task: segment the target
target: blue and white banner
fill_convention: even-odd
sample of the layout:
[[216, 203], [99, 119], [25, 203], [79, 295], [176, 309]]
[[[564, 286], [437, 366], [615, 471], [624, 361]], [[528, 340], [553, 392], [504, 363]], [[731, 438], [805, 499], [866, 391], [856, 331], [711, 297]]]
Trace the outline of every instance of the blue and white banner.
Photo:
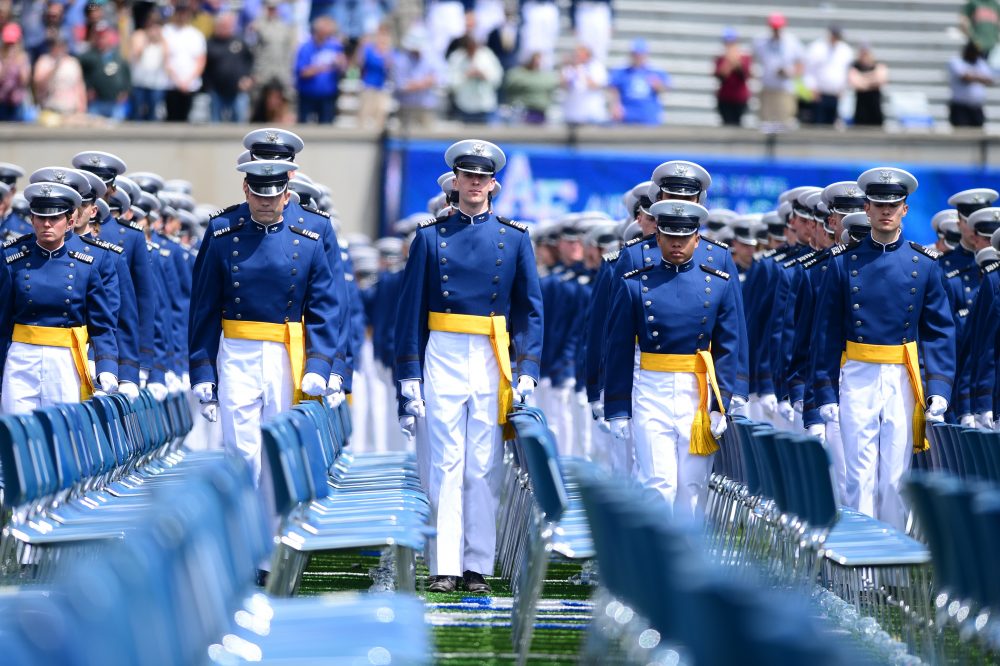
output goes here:
[[[713, 177], [706, 204], [708, 208], [728, 208], [742, 213], [772, 211], [781, 192], [800, 185], [824, 186], [837, 181], [854, 179], [865, 170], [882, 164], [872, 162], [841, 163], [803, 160], [732, 158], [660, 152], [625, 152], [599, 149], [526, 144], [502, 144], [509, 161], [497, 178], [504, 189], [493, 205], [498, 214], [528, 222], [556, 218], [565, 213], [586, 210], [602, 210], [618, 220], [625, 215], [621, 195], [637, 183], [648, 179], [656, 166], [669, 159], [687, 159], [703, 165]], [[388, 231], [390, 223], [410, 213], [426, 211], [427, 201], [439, 192], [435, 179], [448, 168], [443, 158], [448, 142], [390, 140], [387, 149], [383, 231]], [[971, 187], [995, 187], [1000, 181], [1000, 170], [961, 166], [892, 164], [909, 171], [920, 181], [918, 191], [909, 198], [909, 211], [904, 221], [904, 233], [908, 239], [930, 244], [934, 237], [928, 222], [935, 213], [947, 207], [948, 196]]]

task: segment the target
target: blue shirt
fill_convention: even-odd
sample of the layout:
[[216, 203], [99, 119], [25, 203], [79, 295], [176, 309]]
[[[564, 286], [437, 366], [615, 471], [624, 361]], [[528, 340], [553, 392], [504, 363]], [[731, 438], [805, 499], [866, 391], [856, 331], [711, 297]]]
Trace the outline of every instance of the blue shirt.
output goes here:
[[[300, 47], [296, 58], [295, 69], [297, 84], [297, 89], [300, 95], [311, 97], [333, 97], [337, 92], [340, 73], [337, 67], [336, 62], [342, 51], [341, 45], [332, 38], [322, 44], [318, 45], [311, 38]], [[329, 69], [317, 73], [310, 77], [303, 77], [302, 72], [305, 68], [316, 65], [329, 65]]]
[[395, 52], [391, 50], [387, 54], [383, 54], [373, 44], [367, 44], [364, 49], [364, 59], [361, 74], [361, 79], [366, 88], [382, 89], [385, 87], [388, 77], [388, 70], [390, 63], [395, 58]]
[[610, 85], [617, 89], [624, 112], [623, 122], [630, 124], [646, 124], [655, 125], [661, 123], [661, 107], [657, 93], [650, 81], [656, 81], [665, 87], [670, 86], [670, 77], [666, 72], [644, 66], [642, 67], [628, 67], [612, 71]]

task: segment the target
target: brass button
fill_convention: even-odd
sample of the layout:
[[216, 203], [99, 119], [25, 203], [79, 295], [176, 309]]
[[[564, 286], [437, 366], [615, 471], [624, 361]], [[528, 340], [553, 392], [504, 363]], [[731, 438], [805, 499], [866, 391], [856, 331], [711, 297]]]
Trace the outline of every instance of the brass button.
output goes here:
[[859, 287], [858, 286], [854, 286], [852, 289], [852, 293], [856, 293], [859, 291]]
[[238, 257], [238, 251], [233, 250], [232, 255], [234, 257]]
[[451, 309], [449, 308], [448, 307], [445, 311], [445, 313], [449, 314], [451, 313]]
[[653, 260], [649, 257], [645, 257], [644, 260], [647, 263], [651, 263], [652, 261]]
[[498, 276], [494, 276], [492, 280], [493, 284], [497, 284], [500, 280], [500, 277]]
[[911, 306], [908, 306], [908, 311], [912, 312], [914, 308], [913, 305], [909, 305]]
[[710, 303], [707, 301], [704, 302], [704, 307], [706, 308], [710, 307]]
[[648, 301], [645, 301], [644, 305], [647, 307], [651, 306], [651, 301], [647, 300]]
[[231, 271], [235, 273], [239, 271], [239, 267], [237, 266], [233, 266]]
[[233, 240], [234, 243], [238, 243], [240, 240], [238, 236], [236, 237], [234, 237]]
[[495, 311], [491, 311], [489, 314], [490, 317], [495, 316]]
[[649, 289], [647, 288], [649, 287], [642, 287], [642, 291], [643, 293], [647, 293]]
[[909, 328], [910, 324], [910, 322], [904, 322], [904, 328]]
[[500, 249], [504, 249], [505, 246], [503, 242], [499, 242], [501, 243], [498, 243], [498, 248]]
[[641, 278], [641, 280], [645, 281], [648, 280], [648, 275], [642, 275]]
[[293, 305], [293, 301], [288, 301], [287, 303], [287, 307], [291, 307]]
[[506, 229], [504, 228], [500, 228], [499, 232], [500, 234], [504, 234], [506, 233]]
[[[710, 263], [714, 262], [714, 257], [711, 256], [707, 258], [707, 261]], [[709, 249], [711, 249], [710, 247]]]
[[235, 303], [238, 304], [242, 301], [241, 300], [239, 297], [236, 297], [234, 300]]
[[290, 321], [290, 318], [289, 317], [285, 317], [284, 320], [286, 323]]
[[917, 271], [913, 271], [911, 274], [911, 276], [915, 278], [918, 276], [918, 272]]
[[294, 285], [290, 285], [289, 290], [290, 291], [294, 291], [295, 289], [295, 285], [293, 284]]
[[703, 317], [701, 321], [701, 324], [703, 324], [707, 323], [707, 317]]
[[293, 241], [293, 245], [297, 245], [301, 242], [297, 239], [294, 239]]
[[863, 336], [858, 336], [857, 338], [857, 342], [862, 343], [864, 339]]
[[915, 294], [916, 292], [916, 288], [911, 288], [910, 292], [911, 294]]
[[447, 242], [442, 241], [440, 244], [441, 249], [442, 248], [446, 248], [447, 246]]
[[234, 317], [238, 320], [242, 318], [241, 314], [238, 314]]
[[238, 282], [234, 282], [233, 285], [234, 288], [238, 288], [240, 287], [240, 283]]
[[447, 258], [441, 258], [440, 262], [442, 265], [447, 264]]
[[698, 340], [702, 340], [704, 338], [704, 334], [702, 333], [700, 333], [697, 338]]
[[292, 268], [291, 271], [291, 275], [297, 275], [297, 268]]
[[496, 265], [498, 266], [502, 265], [502, 259], [497, 259], [496, 261]]
[[852, 270], [851, 272], [851, 276], [854, 277], [855, 277], [858, 275], [858, 271], [856, 270]]
[[299, 254], [297, 253], [293, 253], [292, 255], [292, 259], [295, 260], [299, 258]]
[[913, 262], [916, 263], [919, 261], [918, 258], [919, 257], [913, 256], [912, 259]]
[[708, 283], [711, 281], [711, 276], [705, 276], [705, 282]]
[[72, 291], [73, 288], [72, 285], [68, 285], [66, 288], [68, 289], [66, 290]]
[[497, 294], [496, 293], [492, 293], [494, 294], [491, 294], [491, 300], [495, 300], [497, 298]]
[[[70, 304], [71, 302], [71, 300], [69, 299], [65, 299], [64, 302], [66, 304]], [[28, 300], [29, 304], [33, 301]]]
[[651, 315], [647, 317], [647, 321], [654, 321], [654, 317]]
[[712, 293], [711, 292], [711, 288], [710, 287], [706, 287], [705, 289], [705, 293], [708, 294]]
[[443, 291], [442, 294], [445, 298], [449, 297], [450, 293], [449, 291]]
[[851, 258], [852, 261], [856, 261], [858, 258], [856, 254], [854, 255], [852, 255]]
[[654, 331], [651, 333], [652, 337], [658, 337], [658, 331]]
[[443, 282], [447, 282], [449, 280], [449, 276], [447, 275], [443, 275], [441, 279], [442, 279]]
[[860, 307], [860, 305], [859, 304], [855, 304], [852, 306], [854, 310], [858, 310]]
[[854, 322], [856, 327], [860, 327], [862, 325], [862, 321], [858, 320]]

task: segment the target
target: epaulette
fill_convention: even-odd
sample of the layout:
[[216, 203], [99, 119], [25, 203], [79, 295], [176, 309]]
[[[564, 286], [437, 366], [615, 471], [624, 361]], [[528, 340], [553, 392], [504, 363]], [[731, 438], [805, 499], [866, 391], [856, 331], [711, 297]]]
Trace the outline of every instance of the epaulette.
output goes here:
[[642, 241], [644, 237], [640, 236], [629, 241], [624, 244], [624, 247], [630, 247]]
[[778, 249], [776, 248], [771, 248], [761, 253], [761, 258], [769, 258], [773, 256], [777, 253]]
[[507, 218], [501, 216], [497, 216], [497, 220], [501, 223], [506, 225], [517, 229], [523, 232], [528, 232], [528, 226], [523, 223], [514, 221]]
[[625, 278], [630, 278], [652, 269], [654, 265], [647, 266], [635, 269], [626, 273], [621, 277]]
[[785, 251], [775, 254], [770, 257], [775, 263], [782, 263], [791, 251]]
[[329, 213], [320, 210], [311, 206], [302, 206], [302, 208], [308, 212], [322, 216], [327, 218], [331, 217]]
[[834, 257], [839, 255], [850, 249], [854, 249], [860, 245], [860, 241], [853, 240], [848, 243], [844, 243], [833, 246], [830, 250], [830, 255]]
[[795, 260], [797, 263], [802, 264], [812, 259], [821, 252], [818, 250], [813, 250], [799, 257]]
[[167, 249], [163, 248], [162, 247], [159, 251], [159, 252], [162, 257], [168, 257], [171, 255], [171, 251]]
[[21, 242], [27, 241], [33, 234], [24, 234], [24, 235], [11, 239], [7, 241], [3, 244], [3, 248], [6, 249]]
[[809, 269], [827, 260], [832, 256], [831, 252], [825, 251], [823, 252], [817, 253], [817, 255], [811, 258], [807, 261], [803, 263], [803, 269]]
[[133, 221], [124, 219], [125, 218], [120, 218], [116, 221], [119, 225], [130, 228], [136, 231], [143, 232], [144, 234], [144, 228], [139, 224]]
[[320, 234], [316, 232], [305, 229], [300, 228], [293, 225], [289, 225], [289, 230], [292, 232], [311, 239], [317, 242], [320, 238]]
[[24, 258], [30, 254], [30, 250], [21, 250], [16, 253], [6, 257], [6, 263], [9, 265], [20, 259]]
[[419, 223], [417, 228], [425, 228], [440, 223], [450, 218], [447, 216], [441, 216], [433, 219], [429, 219]]
[[74, 251], [69, 251], [67, 254], [71, 257], [81, 261], [87, 264], [92, 264], [94, 260], [94, 257], [80, 252]]
[[720, 247], [728, 250], [730, 246], [724, 242], [709, 238], [703, 236], [702, 238], [708, 242]]
[[605, 262], [609, 262], [609, 263], [617, 261], [617, 260], [620, 255], [621, 249], [604, 254], [602, 258]]
[[729, 273], [710, 267], [704, 264], [700, 265], [701, 270], [707, 273], [721, 278], [727, 280], [731, 277]]
[[220, 228], [214, 231], [211, 235], [215, 238], [221, 237], [229, 234], [242, 228], [243, 224], [238, 222], [236, 225], [232, 225]]
[[558, 275], [561, 282], [566, 282], [574, 280], [577, 276], [577, 274], [571, 270], [568, 270]]
[[232, 211], [239, 207], [242, 204], [235, 204], [219, 210], [214, 213], [210, 216], [210, 219], [213, 219], [219, 216]]
[[80, 240], [88, 244], [99, 247], [106, 250], [121, 254], [124, 252], [124, 248], [115, 244], [111, 243], [107, 241], [87, 236], [80, 236]]
[[589, 284], [591, 280], [591, 275], [583, 274], [578, 276], [577, 280], [578, 284], [585, 285]]
[[910, 241], [909, 244], [914, 250], [932, 259], [932, 260], [936, 260], [940, 258], [943, 254], [936, 250], [927, 248], [913, 241]]
[[810, 251], [805, 254], [798, 257], [793, 258], [782, 264], [783, 267], [787, 269], [801, 263], [805, 260], [811, 259], [816, 253], [816, 251]]
[[160, 248], [159, 244], [156, 243], [151, 241], [147, 241], [147, 250], [150, 251], [159, 250]]
[[976, 265], [971, 265], [962, 268], [953, 270], [946, 273], [945, 278], [950, 279], [956, 277], [973, 269], [979, 267]]
[[967, 308], [963, 308], [959, 310], [956, 313], [958, 317], [963, 318], [967, 317], [969, 313], [969, 311]]
[[1000, 262], [994, 261], [989, 263], [988, 263], [986, 267], [982, 269], [984, 274], [989, 274], [999, 269], [1000, 267]]

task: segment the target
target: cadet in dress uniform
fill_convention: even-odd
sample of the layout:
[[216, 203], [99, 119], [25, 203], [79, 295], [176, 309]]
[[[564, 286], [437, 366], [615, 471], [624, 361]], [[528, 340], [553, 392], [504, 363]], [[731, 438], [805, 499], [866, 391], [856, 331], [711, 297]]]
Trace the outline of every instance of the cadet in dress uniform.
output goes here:
[[[996, 429], [997, 423], [994, 417], [997, 412], [997, 403], [995, 399], [997, 368], [997, 337], [1000, 332], [1000, 262], [993, 260], [983, 266], [984, 278], [972, 310], [969, 315], [967, 328], [970, 332], [968, 342], [968, 357], [977, 361], [971, 364], [970, 380], [970, 403], [969, 412], [973, 419], [965, 418], [964, 425], [972, 423], [984, 428]], [[974, 223], [979, 216], [994, 217], [1000, 213], [1000, 208], [992, 207], [978, 211], [970, 217]], [[1000, 246], [1000, 230], [996, 230], [991, 237], [992, 248], [996, 251]]]
[[24, 171], [18, 166], [13, 164], [0, 162], [0, 182], [5, 186], [0, 197], [0, 240], [9, 240], [26, 234], [33, 233], [33, 228], [30, 221], [30, 213], [24, 213], [14, 210], [13, 200], [17, 195], [17, 180], [24, 176]]
[[986, 188], [974, 188], [954, 194], [948, 200], [948, 204], [956, 208], [959, 231], [961, 235], [961, 241], [953, 250], [941, 258], [940, 265], [945, 272], [961, 269], [971, 266], [975, 263], [974, 256], [975, 233], [968, 221], [968, 217], [977, 210], [991, 206], [1000, 195], [994, 190]]
[[949, 239], [947, 236], [948, 227], [942, 225], [947, 221], [954, 222], [956, 231], [957, 229], [958, 212], [953, 208], [948, 208], [940, 211], [933, 216], [931, 220], [931, 226], [936, 235], [936, 241], [931, 247], [943, 255], [949, 252], [954, 248], [960, 237]]
[[[499, 424], [503, 424], [514, 399], [526, 400], [536, 386], [542, 343], [542, 302], [535, 260], [526, 226], [489, 213], [488, 193], [493, 187], [495, 174], [505, 165], [505, 156], [498, 147], [485, 141], [469, 140], [456, 143], [446, 151], [445, 161], [455, 172], [459, 200], [457, 213], [423, 224], [416, 232], [404, 273], [396, 329], [396, 375], [412, 415], [422, 417], [421, 380], [426, 401], [430, 462], [429, 494], [437, 533], [430, 550], [431, 591], [454, 591], [460, 574], [469, 592], [490, 590], [482, 575], [493, 573], [501, 451]], [[519, 373], [516, 394], [511, 389], [513, 360]], [[516, 355], [512, 360], [507, 353], [512, 345]]]
[[[856, 182], [867, 198], [865, 209], [872, 226], [871, 236], [844, 246], [829, 262], [816, 314], [815, 377], [818, 404], [826, 421], [839, 419], [847, 464], [845, 504], [904, 530], [907, 511], [899, 492], [901, 479], [910, 466], [912, 452], [926, 449], [925, 420], [940, 421], [947, 408], [955, 372], [955, 326], [950, 316], [937, 254], [902, 238], [901, 222], [908, 210], [906, 198], [915, 191], [918, 181], [906, 171], [883, 166], [863, 172]], [[919, 344], [927, 389], [925, 394], [917, 352]], [[841, 354], [847, 358], [841, 369]]]
[[[708, 211], [697, 203], [667, 199], [653, 204], [650, 211], [657, 221], [660, 260], [627, 273], [617, 284], [612, 298], [605, 389], [605, 412], [616, 440], [624, 440], [632, 420], [638, 482], [659, 492], [680, 518], [692, 518], [703, 509], [716, 441], [726, 428], [725, 409], [729, 407], [740, 369], [747, 361], [738, 357], [747, 347], [739, 342], [746, 334], [739, 298], [740, 283], [734, 276], [711, 265], [695, 262], [699, 228]], [[638, 370], [632, 370], [637, 338], [641, 356]], [[710, 413], [710, 390], [716, 399]]]
[[[117, 313], [112, 310], [104, 286], [104, 259], [82, 252], [82, 243], [71, 244], [65, 239], [72, 226], [72, 215], [82, 202], [79, 192], [66, 185], [45, 182], [29, 185], [24, 192], [33, 213], [31, 220], [36, 233], [22, 237], [4, 251], [10, 278], [2, 312], [0, 348], [5, 350], [0, 408], [7, 414], [28, 413], [38, 408], [65, 402], [78, 402], [93, 396], [95, 389], [108, 393], [117, 392], [117, 346], [114, 333]], [[91, 379], [87, 356], [88, 341], [93, 348], [98, 384]]]

